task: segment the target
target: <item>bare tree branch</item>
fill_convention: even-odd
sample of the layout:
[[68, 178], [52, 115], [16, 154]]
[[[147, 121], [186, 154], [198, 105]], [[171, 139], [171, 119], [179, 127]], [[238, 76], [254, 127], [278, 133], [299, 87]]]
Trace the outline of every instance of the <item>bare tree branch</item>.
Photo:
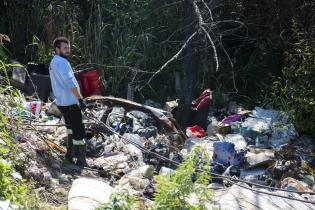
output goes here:
[[[190, 41], [199, 33], [204, 33], [209, 42], [213, 52], [213, 58], [215, 62], [215, 68], [217, 72], [219, 69], [219, 62], [217, 50], [216, 45], [214, 39], [217, 40], [228, 60], [231, 66], [233, 73], [232, 77], [235, 90], [238, 91], [235, 84], [234, 65], [231, 58], [221, 42], [216, 36], [212, 29], [218, 25], [224, 23], [235, 23], [241, 25], [234, 29], [225, 31], [224, 33], [232, 32], [246, 26], [244, 23], [236, 20], [230, 20], [214, 21], [211, 9], [204, 0], [190, 0], [197, 18], [197, 22], [198, 26], [196, 31], [188, 38], [177, 53], [165, 63], [155, 72], [151, 74], [153, 74], [149, 79], [142, 87], [137, 90], [141, 91], [144, 87], [148, 86], [155, 76], [165, 69], [168, 65], [179, 57], [187, 46]], [[197, 3], [201, 3], [205, 7], [209, 14], [207, 21], [209, 20], [212, 22], [204, 22], [204, 20], [200, 9]], [[173, 36], [175, 32], [166, 40], [167, 42]]]
[[199, 8], [197, 4], [197, 0], [192, 1], [193, 5], [198, 21], [199, 28], [204, 32], [206, 36], [209, 40], [213, 50], [214, 58], [214, 59], [216, 63], [216, 70], [217, 72], [219, 68], [219, 64], [217, 52], [214, 42], [210, 35], [204, 27], [204, 22]]
[[209, 13], [210, 19], [213, 23], [214, 21], [211, 9], [210, 9], [206, 3], [205, 4], [204, 0], [202, 0], [203, 5], [206, 7]]
[[148, 81], [149, 82], [146, 82], [144, 86], [140, 88], [140, 91], [151, 82], [154, 77], [158, 74], [167, 66], [173, 61], [176, 60], [183, 51], [187, 46], [190, 41], [196, 36], [197, 32], [194, 32], [186, 41], [182, 46], [180, 50], [170, 59], [164, 64], [162, 65], [158, 71], [154, 72], [154, 73], [150, 78]]
[[204, 27], [201, 27], [202, 31], [203, 30], [210, 42], [213, 50], [214, 55], [214, 59], [216, 63], [216, 71], [218, 71], [219, 65], [218, 57], [216, 48], [214, 43], [211, 37]]

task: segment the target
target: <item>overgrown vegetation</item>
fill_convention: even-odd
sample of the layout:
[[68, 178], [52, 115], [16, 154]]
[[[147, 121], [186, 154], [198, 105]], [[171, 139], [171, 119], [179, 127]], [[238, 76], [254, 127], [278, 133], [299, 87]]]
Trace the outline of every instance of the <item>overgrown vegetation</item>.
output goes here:
[[[211, 202], [212, 194], [211, 188], [206, 187], [209, 185], [211, 177], [210, 176], [210, 159], [206, 151], [200, 147], [196, 147], [192, 152], [186, 160], [176, 169], [175, 173], [167, 176], [163, 175], [158, 176], [157, 181], [157, 193], [155, 196], [155, 201], [153, 209], [158, 210], [162, 210], [166, 209], [173, 210], [181, 209], [198, 210], [206, 209], [206, 203]], [[196, 199], [195, 202], [188, 202], [193, 197]]]
[[135, 197], [130, 195], [128, 192], [129, 191], [122, 191], [120, 192], [116, 192], [111, 195], [110, 202], [106, 204], [99, 208], [97, 209], [100, 210], [133, 210], [144, 209], [142, 208], [141, 207], [141, 203]]
[[277, 78], [273, 84], [272, 98], [273, 106], [285, 110], [291, 114], [291, 118], [298, 130], [304, 133], [314, 135], [315, 125], [315, 93], [314, 95], [315, 87], [315, 53], [314, 48], [312, 45], [311, 37], [307, 36], [300, 25], [296, 21], [292, 21], [292, 27], [293, 35], [291, 41], [293, 47], [285, 53], [285, 66], [283, 70], [283, 75], [281, 78]]
[[[271, 1], [246, 1], [238, 0], [204, 1], [212, 11], [212, 17], [201, 1], [197, 2], [204, 20], [213, 23], [206, 26], [217, 49], [220, 67], [216, 72], [212, 47], [203, 35], [198, 35], [181, 55], [151, 81], [149, 85], [144, 86], [153, 73], [157, 70], [169, 59], [174, 56], [198, 25], [198, 19], [194, 13], [193, 0], [172, 1], [135, 0], [103, 1], [99, 0], [91, 1], [86, 0], [76, 1], [5, 0], [0, 2], [0, 8], [3, 12], [0, 16], [0, 33], [9, 35], [11, 43], [6, 46], [12, 53], [10, 57], [15, 58], [24, 63], [28, 61], [24, 48], [31, 43], [37, 44], [39, 51], [38, 62], [49, 63], [51, 56], [51, 43], [56, 36], [64, 35], [70, 38], [73, 52], [72, 63], [78, 70], [93, 67], [101, 69], [103, 84], [106, 88], [106, 94], [122, 97], [126, 97], [128, 85], [135, 89], [135, 100], [142, 102], [150, 98], [162, 104], [167, 99], [184, 98], [183, 96], [192, 93], [187, 99], [195, 97], [206, 88], [225, 93], [230, 99], [239, 101], [250, 108], [256, 105], [260, 106], [271, 97], [274, 108], [285, 107], [277, 105], [282, 104], [291, 111], [295, 109], [284, 100], [287, 96], [297, 98], [288, 102], [300, 103], [292, 119], [296, 123], [312, 113], [313, 107], [309, 94], [314, 87], [313, 80], [303, 93], [285, 93], [281, 90], [286, 80], [290, 80], [290, 86], [295, 88], [300, 85], [294, 82], [306, 76], [299, 70], [293, 74], [293, 70], [309, 68], [313, 65], [311, 61], [313, 36], [315, 3], [311, 0], [303, 1], [287, 1], [283, 0]], [[294, 18], [304, 36], [296, 36], [291, 23]], [[303, 63], [291, 61], [297, 59], [296, 53], [309, 57]], [[300, 131], [310, 133], [311, 128], [304, 128], [297, 124]], [[176, 77], [179, 84], [174, 89]], [[274, 81], [275, 92], [271, 88]], [[311, 116], [309, 124], [314, 124]], [[3, 54], [0, 49], [0, 58]]]

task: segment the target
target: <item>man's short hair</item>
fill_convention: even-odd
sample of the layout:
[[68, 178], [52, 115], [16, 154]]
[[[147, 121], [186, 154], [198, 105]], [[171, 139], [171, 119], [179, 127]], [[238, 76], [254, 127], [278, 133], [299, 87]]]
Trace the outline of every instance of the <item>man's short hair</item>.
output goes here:
[[61, 45], [61, 43], [65, 43], [69, 44], [69, 40], [65, 37], [58, 37], [53, 41], [53, 45], [54, 49], [58, 47], [59, 49]]

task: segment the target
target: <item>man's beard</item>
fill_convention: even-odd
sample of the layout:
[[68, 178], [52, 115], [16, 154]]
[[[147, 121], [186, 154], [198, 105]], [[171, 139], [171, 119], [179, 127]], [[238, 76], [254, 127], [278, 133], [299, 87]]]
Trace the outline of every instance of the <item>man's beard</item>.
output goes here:
[[69, 60], [69, 56], [65, 54], [60, 52], [59, 55], [60, 56], [68, 60]]

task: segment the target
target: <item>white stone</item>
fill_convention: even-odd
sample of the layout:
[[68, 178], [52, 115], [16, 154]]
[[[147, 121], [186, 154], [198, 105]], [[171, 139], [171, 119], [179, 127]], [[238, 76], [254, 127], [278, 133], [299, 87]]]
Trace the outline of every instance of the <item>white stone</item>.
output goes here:
[[104, 182], [97, 180], [86, 178], [80, 178], [73, 181], [68, 197], [68, 210], [93, 210], [100, 207], [101, 205], [110, 201], [110, 197], [114, 190], [110, 185]]
[[135, 176], [137, 177], [142, 176], [148, 178], [152, 178], [154, 174], [154, 167], [150, 165], [147, 165], [143, 166], [128, 173], [129, 176]]
[[125, 175], [118, 182], [120, 186], [125, 186], [125, 187], [129, 185], [134, 189], [140, 191], [138, 190], [143, 190], [149, 185], [150, 181], [147, 179], [133, 176]]

